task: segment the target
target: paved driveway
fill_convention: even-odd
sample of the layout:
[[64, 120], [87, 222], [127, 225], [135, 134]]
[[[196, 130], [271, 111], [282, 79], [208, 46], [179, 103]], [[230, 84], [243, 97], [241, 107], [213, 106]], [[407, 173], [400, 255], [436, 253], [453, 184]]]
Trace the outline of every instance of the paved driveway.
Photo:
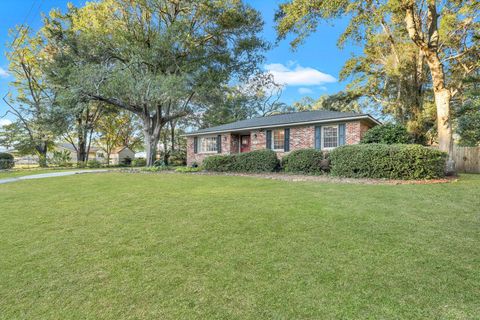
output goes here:
[[23, 180], [39, 179], [46, 178], [64, 176], [68, 176], [77, 174], [92, 173], [106, 172], [109, 170], [107, 169], [97, 169], [93, 170], [77, 170], [73, 171], [55, 172], [50, 173], [36, 174], [25, 176], [0, 179], [0, 184], [2, 184]]

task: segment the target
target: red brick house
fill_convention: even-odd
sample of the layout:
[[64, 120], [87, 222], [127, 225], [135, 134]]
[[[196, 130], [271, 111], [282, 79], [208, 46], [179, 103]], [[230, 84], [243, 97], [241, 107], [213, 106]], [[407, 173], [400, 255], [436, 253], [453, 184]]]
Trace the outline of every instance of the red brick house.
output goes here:
[[275, 115], [249, 119], [214, 127], [203, 129], [187, 134], [187, 164], [190, 165], [194, 163], [201, 164], [205, 157], [216, 154], [231, 154], [262, 149], [271, 149], [276, 152], [279, 158], [291, 151], [300, 149], [311, 148], [322, 150], [329, 150], [345, 144], [358, 144], [366, 131], [380, 122], [368, 114], [351, 113], [322, 110], [318, 110]]

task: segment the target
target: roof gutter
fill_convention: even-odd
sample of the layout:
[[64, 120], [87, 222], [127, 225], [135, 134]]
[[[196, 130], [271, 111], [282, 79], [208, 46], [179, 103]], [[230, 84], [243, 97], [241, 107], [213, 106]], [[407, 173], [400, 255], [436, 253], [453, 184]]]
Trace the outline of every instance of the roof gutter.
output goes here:
[[220, 133], [240, 131], [247, 130], [264, 129], [269, 128], [274, 128], [288, 126], [294, 126], [307, 124], [311, 124], [328, 123], [341, 121], [348, 120], [363, 120], [367, 119], [373, 122], [378, 125], [383, 124], [368, 114], [367, 115], [357, 116], [351, 117], [337, 118], [322, 120], [309, 121], [286, 123], [271, 125], [247, 127], [233, 129], [219, 130], [204, 132], [195, 132], [183, 134], [182, 136], [193, 136], [206, 135]]

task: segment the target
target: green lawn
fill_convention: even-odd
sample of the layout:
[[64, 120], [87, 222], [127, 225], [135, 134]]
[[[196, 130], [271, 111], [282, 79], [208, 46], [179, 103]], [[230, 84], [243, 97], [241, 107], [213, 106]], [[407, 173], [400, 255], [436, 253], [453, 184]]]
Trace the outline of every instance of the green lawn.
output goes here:
[[243, 177], [205, 176], [182, 174], [141, 174], [110, 173], [73, 176], [12, 183], [0, 186], [0, 318], [5, 319], [311, 319], [480, 319], [480, 175], [464, 175], [459, 182], [433, 185], [357, 185], [325, 183], [275, 181]]

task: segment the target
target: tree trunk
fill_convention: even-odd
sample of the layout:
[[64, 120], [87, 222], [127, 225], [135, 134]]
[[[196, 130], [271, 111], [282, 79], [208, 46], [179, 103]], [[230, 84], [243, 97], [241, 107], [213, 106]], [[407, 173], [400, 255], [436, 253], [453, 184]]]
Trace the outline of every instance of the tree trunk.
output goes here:
[[147, 130], [144, 130], [145, 140], [146, 163], [146, 166], [153, 166], [154, 163], [156, 159], [157, 151], [157, 147], [159, 139], [159, 137], [151, 136], [153, 135], [149, 134]]
[[450, 90], [445, 87], [445, 76], [443, 67], [437, 54], [430, 52], [426, 54], [427, 60], [431, 75], [433, 84], [433, 88], [437, 114], [437, 125], [439, 149], [448, 153], [448, 158], [446, 171], [448, 175], [455, 172], [455, 163], [453, 159], [453, 142], [452, 133], [451, 112], [450, 108], [451, 96]]
[[77, 141], [78, 139], [77, 146], [77, 161], [80, 165], [80, 163], [85, 163], [86, 159], [86, 137], [83, 125], [83, 122], [81, 114], [77, 116]]
[[86, 142], [82, 134], [78, 136], [77, 151], [77, 162], [82, 163], [84, 163], [86, 160]]
[[145, 114], [146, 115], [142, 115], [142, 119], [144, 136], [144, 141], [146, 156], [146, 166], [153, 166], [156, 159], [158, 143], [160, 138], [160, 133], [162, 125], [159, 121], [153, 120], [156, 119], [149, 116]]
[[423, 34], [421, 26], [422, 19], [416, 10], [414, 1], [408, 1], [405, 6], [405, 21], [408, 34], [410, 38], [422, 52], [428, 65], [432, 79], [435, 101], [437, 112], [437, 121], [438, 141], [440, 150], [447, 152], [449, 157], [447, 163], [446, 173], [451, 174], [455, 172], [455, 164], [453, 158], [453, 150], [452, 129], [450, 115], [450, 109], [451, 91], [445, 86], [445, 74], [443, 66], [438, 54], [439, 49], [439, 45], [438, 41], [439, 37], [437, 20], [438, 16], [436, 9], [436, 5], [434, 1], [428, 2], [428, 8], [426, 20], [426, 24], [428, 28], [428, 34]]
[[174, 121], [173, 121], [169, 124], [171, 124], [171, 151], [174, 152], [175, 150], [175, 129], [176, 125]]
[[448, 152], [451, 158], [453, 149], [452, 130], [450, 115], [451, 115], [450, 106], [451, 95], [450, 90], [445, 87], [444, 77], [445, 78], [443, 67], [437, 55], [433, 53], [427, 54], [427, 61], [432, 78], [435, 101], [437, 112], [438, 142], [440, 150]]
[[38, 152], [39, 162], [39, 166], [43, 168], [48, 167], [47, 160], [47, 144], [48, 143], [44, 142], [40, 144], [42, 145], [37, 145], [36, 148], [37, 154]]
[[[93, 131], [93, 125], [88, 134], [88, 144], [86, 144], [86, 150], [85, 161], [87, 161], [88, 163], [89, 157], [91, 146]], [[87, 131], [85, 131], [85, 140], [87, 140]], [[93, 159], [96, 160], [96, 159], [97, 158]]]
[[163, 161], [165, 165], [169, 165], [169, 162], [170, 152], [168, 149], [168, 134], [169, 128], [167, 127], [165, 131], [166, 131], [163, 137], [163, 144], [164, 148], [163, 157]]

